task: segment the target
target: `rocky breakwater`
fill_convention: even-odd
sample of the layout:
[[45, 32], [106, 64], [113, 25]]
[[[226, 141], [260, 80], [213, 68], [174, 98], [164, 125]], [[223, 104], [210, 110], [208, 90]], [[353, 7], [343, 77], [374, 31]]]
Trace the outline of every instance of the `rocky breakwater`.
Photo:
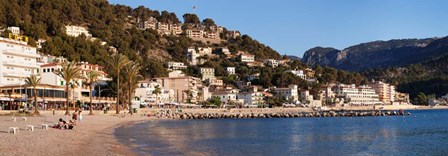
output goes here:
[[232, 119], [255, 118], [299, 118], [322, 117], [355, 117], [378, 116], [395, 116], [412, 115], [408, 112], [386, 111], [333, 111], [311, 112], [304, 112], [290, 113], [292, 112], [284, 113], [225, 113], [227, 112], [219, 113], [207, 113], [205, 109], [203, 113], [187, 113], [168, 111], [164, 111], [162, 118], [179, 119]]

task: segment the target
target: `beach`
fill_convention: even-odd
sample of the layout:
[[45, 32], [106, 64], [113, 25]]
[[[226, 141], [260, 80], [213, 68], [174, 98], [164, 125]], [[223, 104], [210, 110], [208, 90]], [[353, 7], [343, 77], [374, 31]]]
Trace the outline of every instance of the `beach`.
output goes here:
[[[88, 111], [83, 112], [83, 120], [72, 130], [64, 130], [52, 128], [50, 127], [47, 131], [39, 126], [43, 123], [48, 123], [51, 127], [57, 122], [59, 118], [66, 120], [68, 116], [64, 116], [64, 111], [58, 111], [55, 116], [49, 111], [41, 111], [41, 116], [37, 117], [27, 117], [27, 121], [23, 121], [21, 116], [15, 116], [17, 121], [15, 122], [11, 121], [11, 116], [0, 116], [0, 138], [2, 138], [2, 142], [0, 142], [0, 155], [133, 155], [130, 149], [126, 146], [121, 145], [115, 138], [113, 134], [114, 129], [121, 125], [131, 124], [138, 121], [149, 120], [157, 120], [154, 118], [142, 117], [139, 115], [127, 116], [123, 118], [115, 115], [104, 115], [99, 112], [92, 116], [88, 115]], [[16, 134], [8, 133], [8, 127], [19, 127], [20, 131]], [[33, 132], [24, 130], [26, 125], [34, 125], [35, 129]]]
[[[129, 125], [130, 126], [140, 122], [163, 120], [170, 120], [168, 119], [160, 119], [153, 116], [149, 117], [142, 115], [149, 113], [153, 114], [160, 109], [145, 110], [138, 110], [139, 113], [122, 117], [123, 110], [120, 115], [115, 115], [115, 111], [110, 111], [109, 114], [103, 114], [103, 112], [95, 111], [95, 115], [87, 115], [88, 111], [83, 111], [83, 120], [72, 130], [63, 130], [51, 128], [60, 118], [67, 121], [71, 118], [64, 115], [65, 111], [57, 111], [54, 116], [51, 111], [40, 111], [41, 116], [35, 117], [27, 117], [26, 121], [22, 120], [23, 115], [15, 114], [16, 122], [12, 121], [8, 111], [0, 111], [0, 137], [3, 141], [0, 144], [0, 155], [135, 155], [130, 146], [118, 141], [113, 131], [117, 128]], [[248, 109], [182, 109], [183, 112], [196, 113], [216, 113], [220, 112], [237, 113], [245, 113], [252, 112], [256, 113], [308, 112], [312, 112], [312, 110], [307, 108], [252, 108]], [[422, 109], [447, 109], [447, 107], [440, 106], [435, 108], [425, 107], [418, 107], [408, 108], [413, 110]], [[19, 127], [20, 131], [16, 134], [8, 133], [9, 127]], [[34, 125], [35, 129], [33, 132], [25, 130], [26, 125]], [[40, 127], [42, 123], [46, 123], [51, 127], [47, 130]], [[351, 108], [356, 110], [362, 108]]]

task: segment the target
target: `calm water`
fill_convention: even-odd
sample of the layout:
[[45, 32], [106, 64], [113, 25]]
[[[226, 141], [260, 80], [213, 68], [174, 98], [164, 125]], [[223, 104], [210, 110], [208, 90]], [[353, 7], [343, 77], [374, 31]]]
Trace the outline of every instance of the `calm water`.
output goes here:
[[233, 119], [211, 120], [182, 120], [139, 123], [132, 126], [118, 128], [115, 133], [119, 140], [134, 148], [140, 155], [260, 155], [273, 155], [277, 156], [288, 155], [448, 155], [448, 110], [423, 110], [419, 111], [411, 111], [412, 116], [333, 118], [300, 118], [268, 119]]

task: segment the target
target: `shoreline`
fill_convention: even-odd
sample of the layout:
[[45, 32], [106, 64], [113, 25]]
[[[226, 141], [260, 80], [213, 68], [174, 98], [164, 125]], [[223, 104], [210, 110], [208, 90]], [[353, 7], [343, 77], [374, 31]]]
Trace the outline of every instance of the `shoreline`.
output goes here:
[[[123, 126], [131, 126], [143, 122], [160, 121], [169, 119], [158, 118], [153, 116], [149, 117], [145, 115], [161, 109], [145, 109], [140, 111], [132, 116], [129, 115], [123, 118], [117, 115], [111, 113], [105, 114], [101, 111], [96, 111], [94, 116], [87, 115], [88, 111], [83, 112], [83, 121], [73, 130], [62, 130], [51, 128], [45, 130], [40, 127], [40, 124], [47, 123], [51, 126], [60, 118], [66, 120], [71, 118], [64, 115], [65, 111], [58, 111], [53, 116], [51, 111], [40, 111], [42, 116], [36, 117], [27, 117], [27, 121], [22, 121], [20, 115], [16, 115], [17, 122], [10, 121], [12, 116], [7, 115], [10, 111], [0, 111], [0, 137], [6, 141], [0, 143], [0, 155], [29, 155], [32, 153], [37, 153], [37, 155], [54, 155], [58, 154], [69, 155], [139, 155], [132, 146], [128, 145], [124, 142], [120, 141], [118, 137], [114, 135], [115, 130]], [[212, 113], [221, 112], [225, 112], [238, 114], [242, 112], [304, 112], [302, 113], [317, 112], [310, 109], [296, 108], [250, 108], [248, 109], [183, 109], [182, 111], [186, 113], [208, 112]], [[448, 106], [425, 107], [421, 107], [406, 110], [433, 110], [448, 109]], [[20, 130], [18, 134], [8, 133], [8, 127], [19, 127]], [[24, 126], [30, 124], [35, 126], [35, 132], [26, 131]], [[351, 111], [349, 109], [344, 108], [344, 111]]]

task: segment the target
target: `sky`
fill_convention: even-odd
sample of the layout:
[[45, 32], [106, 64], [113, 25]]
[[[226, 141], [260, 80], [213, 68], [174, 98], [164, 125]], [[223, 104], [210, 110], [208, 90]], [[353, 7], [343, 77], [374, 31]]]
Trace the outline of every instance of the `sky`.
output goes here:
[[305, 51], [316, 46], [333, 47], [341, 50], [352, 45], [379, 40], [418, 38], [443, 37], [448, 35], [448, 8], [448, 1], [444, 0], [109, 0], [110, 3], [127, 5], [135, 8], [142, 5], [152, 10], [165, 10], [175, 13], [182, 22], [182, 15], [186, 13], [194, 13], [193, 6], [197, 6], [196, 13], [200, 19], [211, 18], [219, 25], [223, 26], [230, 30], [239, 30], [242, 34], [246, 34], [266, 45], [274, 49], [281, 54], [293, 55], [301, 57]]

